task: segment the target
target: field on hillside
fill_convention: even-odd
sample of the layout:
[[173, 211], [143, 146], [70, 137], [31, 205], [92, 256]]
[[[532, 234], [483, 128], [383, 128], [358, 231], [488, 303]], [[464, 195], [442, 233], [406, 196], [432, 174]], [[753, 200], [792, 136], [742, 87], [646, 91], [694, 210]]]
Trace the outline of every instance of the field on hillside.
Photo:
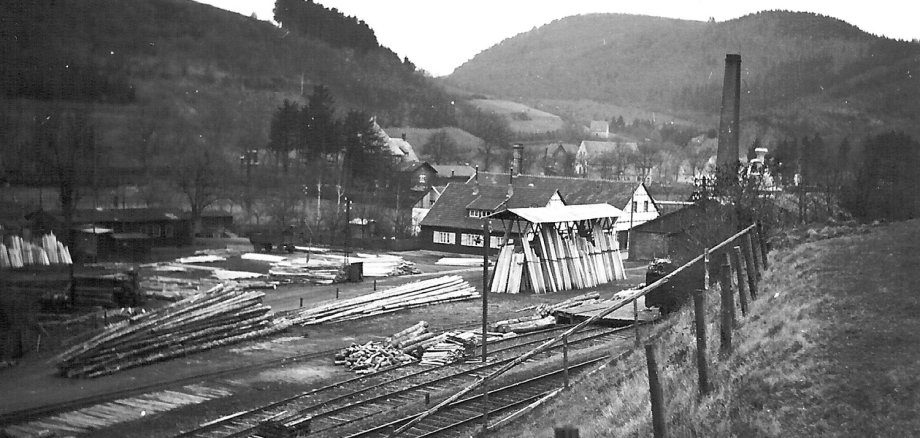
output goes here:
[[[649, 111], [633, 107], [622, 106], [611, 103], [599, 102], [585, 99], [575, 100], [539, 99], [527, 102], [532, 106], [539, 109], [552, 112], [586, 125], [593, 120], [609, 120], [622, 116], [625, 123], [630, 124], [634, 119], [645, 120], [651, 120], [658, 124], [670, 122], [690, 125], [695, 123], [672, 115]], [[711, 122], [717, 127], [718, 123], [714, 118]]]
[[493, 112], [504, 116], [508, 119], [510, 128], [515, 132], [525, 134], [552, 132], [563, 128], [564, 124], [563, 120], [559, 116], [519, 103], [505, 100], [491, 99], [474, 99], [469, 102], [484, 111]]

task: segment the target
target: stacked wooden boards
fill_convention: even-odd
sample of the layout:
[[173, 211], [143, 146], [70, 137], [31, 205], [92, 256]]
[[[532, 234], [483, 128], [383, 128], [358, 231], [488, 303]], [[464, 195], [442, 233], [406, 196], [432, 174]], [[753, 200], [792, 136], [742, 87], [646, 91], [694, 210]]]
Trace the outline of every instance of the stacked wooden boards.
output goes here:
[[310, 325], [351, 320], [389, 313], [411, 308], [441, 303], [474, 299], [481, 296], [474, 287], [457, 275], [452, 275], [409, 283], [389, 289], [345, 300], [336, 300], [311, 308], [298, 309], [291, 312], [289, 316], [294, 323], [300, 325]]
[[94, 377], [113, 373], [117, 371], [270, 334], [286, 329], [290, 324], [285, 320], [273, 321], [269, 314], [270, 308], [262, 303], [263, 292], [243, 291], [233, 285], [219, 285], [210, 290], [147, 313], [137, 315], [121, 323], [112, 325], [94, 337], [63, 352], [57, 357], [60, 374], [70, 377]]
[[614, 231], [602, 228], [599, 224], [593, 223], [590, 238], [583, 237], [572, 228], [554, 224], [543, 224], [525, 231], [520, 238], [509, 242], [501, 248], [494, 272], [490, 290], [497, 293], [518, 293], [524, 291], [542, 293], [594, 287], [626, 278]]
[[0, 242], [0, 268], [21, 268], [25, 266], [35, 265], [44, 266], [61, 264], [66, 265], [73, 264], [69, 249], [62, 243], [58, 241], [54, 233], [43, 235], [39, 244], [23, 240], [20, 236], [10, 236], [9, 245]]

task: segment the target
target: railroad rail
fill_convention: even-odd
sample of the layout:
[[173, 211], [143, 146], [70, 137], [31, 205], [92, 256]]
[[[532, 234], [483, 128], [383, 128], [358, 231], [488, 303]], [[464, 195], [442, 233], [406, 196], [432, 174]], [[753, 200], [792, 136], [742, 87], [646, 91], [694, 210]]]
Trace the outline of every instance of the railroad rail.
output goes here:
[[[412, 438], [435, 437], [468, 436], [475, 435], [475, 431], [480, 428], [484, 409], [484, 399], [481, 393], [451, 403], [437, 413], [426, 418], [405, 435]], [[495, 418], [510, 413], [539, 399], [562, 386], [565, 379], [564, 370], [560, 369], [544, 373], [528, 379], [488, 390], [489, 418]], [[416, 416], [408, 416], [343, 436], [349, 438], [363, 438], [388, 437], [396, 429], [414, 419]], [[575, 376], [586, 370], [592, 365], [605, 361], [610, 357], [606, 356], [570, 364], [568, 373]]]
[[[490, 351], [490, 357], [500, 358], [486, 363], [476, 362], [434, 366], [403, 365], [335, 384], [203, 424], [198, 428], [182, 433], [177, 437], [193, 437], [214, 438], [251, 436], [267, 424], [284, 425], [288, 428], [309, 428], [312, 436], [341, 436], [348, 427], [367, 421], [384, 421], [376, 417], [417, 402], [422, 410], [428, 406], [423, 403], [431, 397], [476, 380], [515, 359], [519, 353], [540, 344], [566, 327], [545, 330], [491, 343], [495, 348]], [[583, 331], [581, 335], [571, 338], [569, 347], [582, 348], [606, 342], [612, 337], [631, 339], [625, 332], [628, 328], [596, 328]]]

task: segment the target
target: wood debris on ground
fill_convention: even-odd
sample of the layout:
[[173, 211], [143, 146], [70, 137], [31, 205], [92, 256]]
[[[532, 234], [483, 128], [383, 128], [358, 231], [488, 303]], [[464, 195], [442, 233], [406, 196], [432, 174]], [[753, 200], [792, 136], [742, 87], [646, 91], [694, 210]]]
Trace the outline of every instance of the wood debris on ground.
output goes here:
[[68, 349], [56, 357], [58, 367], [61, 374], [69, 377], [95, 377], [212, 348], [276, 333], [289, 327], [290, 323], [283, 319], [273, 319], [269, 313], [270, 307], [262, 303], [263, 292], [245, 291], [235, 284], [221, 284], [209, 290], [152, 311], [134, 316], [127, 320], [110, 326], [97, 335]]
[[473, 286], [459, 276], [451, 275], [411, 283], [349, 299], [328, 301], [315, 307], [291, 310], [288, 315], [296, 325], [312, 325], [324, 323], [345, 321], [396, 312], [401, 310], [442, 303], [475, 299], [481, 296]]
[[522, 311], [532, 310], [534, 313], [528, 316], [499, 321], [492, 325], [492, 329], [497, 332], [504, 333], [510, 332], [519, 333], [526, 333], [552, 327], [557, 323], [554, 316], [556, 311], [579, 306], [583, 304], [599, 302], [600, 295], [597, 291], [577, 296], [576, 296], [554, 304], [548, 304], [544, 303], [518, 310]]

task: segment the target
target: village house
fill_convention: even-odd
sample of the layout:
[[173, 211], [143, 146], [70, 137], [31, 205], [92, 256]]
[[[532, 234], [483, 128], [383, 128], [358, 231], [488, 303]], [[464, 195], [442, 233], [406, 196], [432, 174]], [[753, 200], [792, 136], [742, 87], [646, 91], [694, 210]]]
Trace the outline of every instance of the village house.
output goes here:
[[[574, 174], [581, 176], [587, 176], [592, 177], [598, 175], [598, 170], [601, 166], [601, 160], [609, 157], [618, 156], [624, 157], [630, 154], [638, 153], [638, 145], [636, 142], [620, 141], [601, 141], [585, 140], [581, 142], [575, 155]], [[613, 175], [621, 179], [625, 176], [635, 181], [640, 181], [644, 180], [645, 174], [630, 166], [624, 166], [624, 175]]]
[[[440, 251], [474, 254], [482, 254], [482, 226], [483, 218], [508, 208], [541, 207], [565, 204], [558, 191], [523, 187], [514, 187], [509, 191], [509, 186], [485, 185], [480, 186], [473, 182], [466, 184], [452, 183], [447, 185], [439, 199], [420, 222], [420, 239], [423, 248]], [[488, 220], [491, 229], [489, 246], [493, 254], [500, 247], [505, 231], [501, 222], [496, 220]], [[514, 230], [510, 230], [512, 237], [517, 235]]]
[[593, 138], [597, 138], [606, 139], [610, 137], [609, 123], [606, 121], [591, 121], [589, 125], [589, 136]]
[[[481, 172], [464, 185], [450, 184], [420, 223], [420, 237], [425, 247], [454, 252], [469, 252], [461, 240], [463, 234], [481, 234], [481, 217], [512, 207], [540, 207], [554, 205], [574, 205], [606, 203], [621, 209], [623, 213], [614, 224], [621, 250], [625, 251], [630, 229], [659, 216], [658, 206], [643, 183], [568, 177], [500, 174]], [[509, 187], [513, 195], [508, 197]], [[522, 199], [526, 195], [530, 199]]]

